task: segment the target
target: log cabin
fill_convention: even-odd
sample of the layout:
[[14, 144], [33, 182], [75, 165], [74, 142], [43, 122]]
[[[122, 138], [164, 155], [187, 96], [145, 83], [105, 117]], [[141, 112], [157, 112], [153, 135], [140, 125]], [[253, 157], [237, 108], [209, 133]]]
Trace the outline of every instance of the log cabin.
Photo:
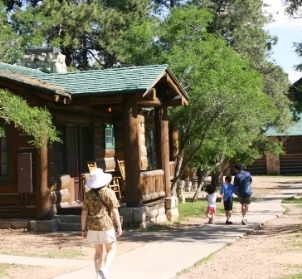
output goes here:
[[[0, 219], [19, 218], [42, 220], [50, 220], [65, 209], [80, 208], [86, 191], [85, 182], [89, 173], [87, 162], [95, 162], [97, 166], [117, 177], [121, 193], [119, 197], [121, 204], [120, 212], [124, 220], [124, 225], [145, 226], [177, 217], [178, 213], [176, 205], [177, 200], [171, 197], [170, 183], [174, 170], [174, 160], [171, 154], [175, 154], [175, 145], [171, 144], [169, 125], [167, 111], [169, 107], [188, 106], [188, 95], [167, 65], [156, 65], [88, 71], [66, 72], [65, 57], [55, 48], [29, 49], [21, 61], [25, 64], [21, 66], [0, 63], [0, 87], [22, 97], [31, 106], [46, 107], [52, 115], [54, 124], [59, 132], [62, 142], [36, 149], [29, 144], [30, 137], [22, 131], [15, 128], [13, 123], [8, 125], [0, 118], [0, 123], [5, 131], [5, 136], [0, 138]], [[117, 160], [123, 161], [125, 166], [124, 182], [119, 171]]]
[[[252, 165], [247, 167], [246, 169], [255, 175], [301, 175], [302, 171], [302, 115], [301, 112], [298, 116], [299, 118], [297, 122], [285, 132], [279, 132], [274, 129], [269, 129], [266, 133], [266, 135], [270, 140], [282, 142], [283, 148], [284, 153], [279, 155], [269, 154], [261, 158], [256, 160]], [[299, 79], [289, 87], [288, 97], [292, 102], [302, 104], [302, 78]]]

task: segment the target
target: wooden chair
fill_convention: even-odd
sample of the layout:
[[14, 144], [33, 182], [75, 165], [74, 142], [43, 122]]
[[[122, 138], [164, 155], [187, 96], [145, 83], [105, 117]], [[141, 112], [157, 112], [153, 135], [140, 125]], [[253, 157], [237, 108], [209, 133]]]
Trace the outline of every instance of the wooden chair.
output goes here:
[[122, 185], [122, 191], [125, 191], [126, 184], [126, 180], [125, 165], [125, 161], [123, 160], [118, 160], [117, 158], [116, 162], [117, 160], [118, 167], [121, 175]]
[[[119, 179], [118, 177], [113, 177], [111, 181], [108, 185], [108, 187], [112, 189], [115, 193], [118, 199], [120, 200], [122, 198], [120, 186]], [[97, 163], [93, 161], [88, 161], [87, 163], [89, 171], [90, 171], [97, 168]]]
[[120, 188], [119, 177], [113, 177], [109, 185], [108, 184], [109, 188], [110, 188], [114, 191], [116, 195], [118, 200], [121, 200], [122, 198], [121, 190]]
[[118, 160], [117, 158], [117, 162], [119, 170], [121, 174], [121, 176], [124, 181], [126, 180], [125, 167], [125, 161], [123, 160]]

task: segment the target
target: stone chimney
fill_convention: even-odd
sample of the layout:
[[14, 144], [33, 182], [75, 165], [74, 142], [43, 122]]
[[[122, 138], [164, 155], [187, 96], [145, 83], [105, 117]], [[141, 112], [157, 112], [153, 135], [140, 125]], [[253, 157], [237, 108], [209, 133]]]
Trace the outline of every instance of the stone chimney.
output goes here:
[[65, 62], [65, 55], [61, 54], [61, 50], [57, 48], [53, 47], [49, 47], [45, 48], [38, 48], [26, 49], [26, 53], [22, 58], [21, 60], [26, 67], [34, 69], [39, 69], [42, 71], [50, 73], [65, 73], [67, 72], [67, 68]]

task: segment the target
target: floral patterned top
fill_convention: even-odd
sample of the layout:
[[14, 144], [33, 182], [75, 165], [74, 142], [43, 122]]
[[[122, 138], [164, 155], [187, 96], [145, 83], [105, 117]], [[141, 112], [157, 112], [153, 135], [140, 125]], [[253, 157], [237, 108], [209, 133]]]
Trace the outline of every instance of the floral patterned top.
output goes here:
[[[114, 226], [112, 221], [111, 216], [109, 216], [107, 208], [100, 199], [94, 192], [93, 190], [89, 190], [85, 195], [84, 199], [83, 204], [82, 210], [88, 211], [87, 225], [87, 229], [90, 230], [101, 231], [105, 231], [113, 228]], [[110, 209], [114, 208], [118, 208], [120, 206], [115, 194], [113, 190], [107, 187], [103, 187], [99, 189], [99, 194]]]

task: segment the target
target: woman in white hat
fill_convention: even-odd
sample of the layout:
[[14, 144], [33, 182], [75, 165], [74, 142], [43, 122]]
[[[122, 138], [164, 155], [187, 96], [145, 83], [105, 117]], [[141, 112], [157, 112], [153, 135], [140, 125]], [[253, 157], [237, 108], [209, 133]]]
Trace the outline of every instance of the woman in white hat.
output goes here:
[[[94, 262], [97, 275], [97, 278], [108, 279], [108, 275], [109, 267], [115, 255], [116, 247], [116, 236], [120, 236], [122, 232], [118, 207], [119, 209], [119, 203], [113, 190], [108, 187], [103, 187], [108, 185], [112, 178], [111, 174], [104, 173], [102, 169], [98, 168], [90, 171], [90, 177], [87, 181], [86, 185], [91, 189], [86, 193], [84, 198], [81, 216], [81, 220], [82, 236], [88, 240], [92, 244], [94, 244], [95, 250]], [[103, 249], [106, 248], [106, 257], [103, 265]], [[116, 224], [116, 230], [114, 227], [112, 217]]]

